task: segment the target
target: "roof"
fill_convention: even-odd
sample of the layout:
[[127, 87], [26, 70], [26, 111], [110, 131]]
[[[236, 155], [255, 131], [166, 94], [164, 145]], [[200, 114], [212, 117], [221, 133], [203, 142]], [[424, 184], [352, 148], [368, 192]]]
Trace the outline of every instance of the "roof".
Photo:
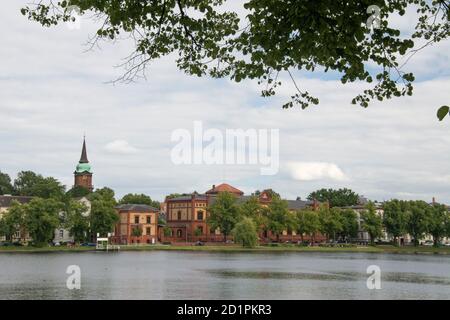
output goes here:
[[83, 141], [82, 151], [79, 163], [81, 164], [82, 163], [89, 163], [87, 156], [86, 143], [84, 138]]
[[7, 208], [11, 206], [13, 201], [17, 201], [22, 204], [30, 202], [34, 197], [24, 196], [16, 196], [4, 195], [0, 195], [0, 207]]
[[166, 202], [175, 201], [189, 201], [193, 199], [198, 200], [207, 200], [207, 196], [203, 194], [191, 194], [193, 195], [189, 195], [172, 198], [166, 200]]
[[240, 190], [228, 184], [224, 183], [221, 184], [217, 186], [213, 185], [212, 189], [206, 191], [206, 194], [216, 194], [220, 192], [228, 192], [236, 194], [243, 195], [244, 193]]
[[293, 210], [295, 210], [304, 209], [308, 207], [313, 206], [314, 202], [314, 201], [295, 200], [287, 200], [288, 204], [288, 209]]
[[121, 211], [125, 211], [142, 212], [159, 212], [160, 210], [151, 206], [142, 204], [123, 204], [115, 207], [117, 209]]
[[[314, 203], [314, 201], [293, 200], [286, 200], [288, 204], [288, 209], [291, 210], [297, 210], [304, 209], [308, 207], [312, 207]], [[252, 196], [246, 195], [248, 196], [239, 196], [237, 199], [237, 204], [241, 204], [249, 200]], [[212, 205], [216, 201], [216, 197], [210, 197], [208, 205]]]

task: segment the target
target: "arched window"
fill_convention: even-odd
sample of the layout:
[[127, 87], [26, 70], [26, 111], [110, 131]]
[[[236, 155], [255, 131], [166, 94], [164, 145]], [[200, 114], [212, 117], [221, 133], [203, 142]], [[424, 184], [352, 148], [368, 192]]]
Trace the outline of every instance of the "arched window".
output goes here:
[[181, 220], [181, 211], [179, 211], [178, 210], [177, 215], [178, 220]]
[[198, 211], [197, 214], [197, 220], [203, 220], [204, 216], [203, 218], [203, 211]]

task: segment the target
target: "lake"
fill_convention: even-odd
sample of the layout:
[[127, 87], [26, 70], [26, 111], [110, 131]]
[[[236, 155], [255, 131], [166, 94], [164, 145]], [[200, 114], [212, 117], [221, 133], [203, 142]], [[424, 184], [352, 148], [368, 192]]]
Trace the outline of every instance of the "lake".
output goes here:
[[[145, 252], [118, 252], [113, 253], [99, 252], [71, 253], [0, 253], [0, 299], [450, 299], [450, 256], [348, 253], [228, 253], [149, 251]], [[66, 285], [67, 277], [66, 270], [69, 265], [79, 265], [81, 272], [81, 289], [69, 290]], [[367, 267], [371, 265], [379, 266], [381, 270], [381, 289], [368, 290], [366, 283], [368, 276]]]

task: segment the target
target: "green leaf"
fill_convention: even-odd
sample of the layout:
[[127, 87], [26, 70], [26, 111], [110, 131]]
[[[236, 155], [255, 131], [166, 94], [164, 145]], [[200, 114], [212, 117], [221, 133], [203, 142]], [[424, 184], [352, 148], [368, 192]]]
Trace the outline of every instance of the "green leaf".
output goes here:
[[437, 116], [440, 122], [441, 121], [444, 119], [447, 114], [449, 114], [450, 108], [449, 106], [442, 106], [442, 108], [441, 106], [437, 112]]

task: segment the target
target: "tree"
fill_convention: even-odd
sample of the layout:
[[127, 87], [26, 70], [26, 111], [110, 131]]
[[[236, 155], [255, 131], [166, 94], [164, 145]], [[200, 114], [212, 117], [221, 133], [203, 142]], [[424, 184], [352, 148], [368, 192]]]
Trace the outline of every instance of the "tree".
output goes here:
[[113, 204], [114, 205], [118, 204], [117, 203], [115, 199], [115, 193], [113, 189], [106, 187], [104, 187], [100, 189], [97, 189], [92, 193], [88, 197], [90, 201], [99, 200], [101, 200], [109, 202]]
[[349, 206], [354, 205], [358, 203], [359, 195], [349, 189], [345, 188], [336, 190], [334, 189], [324, 189], [324, 188], [313, 192], [308, 195], [307, 200], [316, 200], [320, 202], [329, 202], [330, 207], [338, 207]]
[[338, 211], [340, 218], [340, 219], [342, 226], [340, 233], [344, 239], [353, 238], [357, 236], [359, 226], [358, 221], [358, 217], [355, 211], [351, 209], [344, 209]]
[[163, 233], [165, 237], [171, 237], [172, 235], [172, 229], [166, 226], [163, 229]]
[[83, 242], [87, 240], [87, 236], [89, 232], [89, 216], [86, 214], [88, 209], [85, 205], [77, 201], [71, 200], [66, 205], [63, 213], [64, 215], [64, 221], [63, 223], [70, 233], [70, 235], [74, 237], [74, 241], [77, 243]]
[[8, 194], [12, 194], [14, 190], [13, 186], [11, 183], [11, 179], [9, 175], [0, 171], [0, 195]]
[[119, 202], [119, 204], [142, 204], [151, 206], [155, 208], [160, 208], [160, 204], [158, 201], [154, 201], [148, 196], [144, 194], [133, 194], [129, 193], [124, 196]]
[[140, 237], [142, 234], [142, 229], [138, 227], [134, 227], [132, 230], [131, 235], [135, 237]]
[[101, 236], [105, 236], [109, 233], [113, 231], [115, 224], [119, 221], [119, 217], [117, 212], [115, 208], [116, 205], [115, 194], [113, 190], [107, 187], [96, 190], [92, 193], [88, 197], [91, 202], [90, 225], [91, 229], [91, 233], [96, 237], [97, 233]]
[[241, 243], [243, 247], [253, 248], [257, 245], [258, 237], [257, 229], [255, 223], [251, 218], [247, 217], [243, 217], [241, 221], [236, 224], [232, 232], [234, 237], [235, 242]]
[[420, 241], [424, 236], [428, 229], [428, 225], [430, 221], [430, 213], [429, 206], [426, 202], [422, 201], [410, 201], [408, 204], [407, 215], [408, 213], [407, 219], [406, 230], [413, 238], [414, 246], [418, 246]]
[[[56, 2], [46, 0], [21, 9], [22, 14], [46, 27], [71, 19], [71, 8], [76, 5], [81, 15], [86, 15], [101, 19], [96, 35], [92, 41], [92, 45], [98, 45], [101, 40], [119, 40], [126, 34], [136, 41], [134, 50], [124, 64], [125, 72], [117, 81], [129, 82], [145, 75], [146, 67], [156, 59], [175, 53], [178, 68], [191, 75], [219, 78], [227, 77], [237, 82], [247, 79], [256, 79], [263, 87], [262, 96], [267, 97], [275, 95], [284, 78], [289, 80], [295, 89], [290, 100], [282, 106], [286, 108], [298, 105], [305, 108], [312, 104], [318, 104], [319, 100], [295, 82], [296, 71], [317, 72], [333, 72], [338, 74], [343, 84], [359, 81], [374, 85], [352, 99], [352, 103], [367, 107], [371, 100], [380, 100], [412, 94], [414, 75], [405, 70], [402, 61], [407, 61], [416, 53], [425, 47], [447, 39], [449, 35], [449, 4], [447, 0], [424, 1], [410, 0], [384, 1], [380, 0], [344, 1], [329, 0], [321, 1], [290, 1], [248, 0], [244, 2], [245, 22], [236, 11], [224, 9], [225, 0], [170, 1], [142, 1], [76, 0]], [[411, 24], [411, 35], [400, 34], [400, 30], [389, 24], [390, 17], [404, 14], [409, 9], [417, 10], [419, 16], [415, 26]]]
[[256, 227], [258, 231], [265, 227], [267, 224], [267, 217], [264, 209], [259, 202], [258, 198], [256, 196], [252, 196], [239, 206], [240, 215], [244, 217], [248, 217], [252, 219], [255, 223]]
[[[271, 198], [276, 197], [281, 197], [281, 195], [273, 190], [274, 189], [267, 189], [263, 190], [264, 193], [265, 191]], [[256, 196], [259, 197], [261, 195], [262, 191], [259, 190], [256, 190], [252, 195], [252, 196]]]
[[237, 199], [234, 195], [228, 192], [222, 192], [217, 195], [214, 203], [208, 208], [209, 216], [206, 221], [210, 224], [211, 231], [219, 228], [224, 237], [224, 243], [227, 239], [227, 235], [229, 235], [233, 229], [235, 225], [239, 220], [239, 210], [236, 204]]
[[26, 229], [26, 214], [24, 205], [23, 205], [16, 201], [13, 201], [8, 211], [3, 214], [3, 216], [0, 220], [0, 234], [6, 237], [7, 241], [12, 241], [15, 233], [18, 232], [20, 233], [21, 241], [25, 241]]
[[332, 208], [331, 209], [326, 206], [322, 205], [319, 209], [319, 216], [320, 226], [321, 232], [327, 236], [327, 240], [333, 239], [334, 241], [336, 238], [336, 234], [342, 231], [343, 228], [338, 209]]
[[299, 210], [296, 214], [296, 231], [301, 237], [302, 243], [304, 239], [304, 234], [310, 235], [309, 236], [313, 242], [316, 234], [320, 229], [320, 222], [319, 217], [317, 212], [310, 210]]
[[200, 237], [202, 234], [202, 230], [200, 228], [196, 228], [194, 231], [194, 235], [197, 237]]
[[450, 236], [450, 214], [447, 209], [445, 205], [439, 204], [434, 204], [428, 208], [429, 212], [429, 221], [427, 227], [427, 233], [431, 234], [433, 238], [434, 246], [438, 246], [443, 236]]
[[361, 224], [362, 229], [366, 231], [369, 235], [371, 245], [375, 245], [375, 239], [382, 236], [382, 220], [381, 216], [377, 214], [375, 206], [373, 202], [369, 202], [366, 207], [365, 211], [361, 212], [362, 226]]
[[59, 227], [60, 223], [59, 218], [59, 214], [62, 208], [62, 204], [54, 199], [47, 199], [35, 198], [25, 205], [24, 204], [26, 215], [26, 227], [35, 245], [43, 245], [48, 243], [53, 240], [55, 229]]
[[91, 191], [85, 187], [81, 186], [74, 186], [73, 188], [66, 192], [68, 193], [66, 193], [69, 197], [74, 198], [79, 198], [87, 196], [91, 193]]
[[119, 217], [112, 203], [108, 201], [104, 200], [97, 200], [99, 199], [91, 201], [90, 225], [92, 234], [95, 236], [98, 234], [101, 236], [105, 236], [109, 233], [113, 231], [115, 224], [119, 221]]
[[273, 233], [276, 237], [277, 242], [279, 242], [279, 238], [281, 233], [286, 230], [290, 229], [295, 226], [292, 218], [289, 213], [287, 201], [283, 200], [278, 197], [274, 197], [268, 207], [267, 214], [267, 229]]
[[384, 211], [383, 218], [383, 223], [385, 227], [387, 232], [393, 236], [395, 245], [398, 245], [398, 238], [402, 235], [406, 233], [408, 218], [407, 206], [407, 202], [395, 199], [385, 202], [383, 206]]
[[64, 196], [65, 192], [65, 187], [56, 179], [52, 177], [44, 177], [31, 171], [20, 171], [17, 177], [14, 181], [14, 188], [17, 195], [24, 196], [33, 196], [42, 198], [46, 199], [51, 198], [60, 199]]

